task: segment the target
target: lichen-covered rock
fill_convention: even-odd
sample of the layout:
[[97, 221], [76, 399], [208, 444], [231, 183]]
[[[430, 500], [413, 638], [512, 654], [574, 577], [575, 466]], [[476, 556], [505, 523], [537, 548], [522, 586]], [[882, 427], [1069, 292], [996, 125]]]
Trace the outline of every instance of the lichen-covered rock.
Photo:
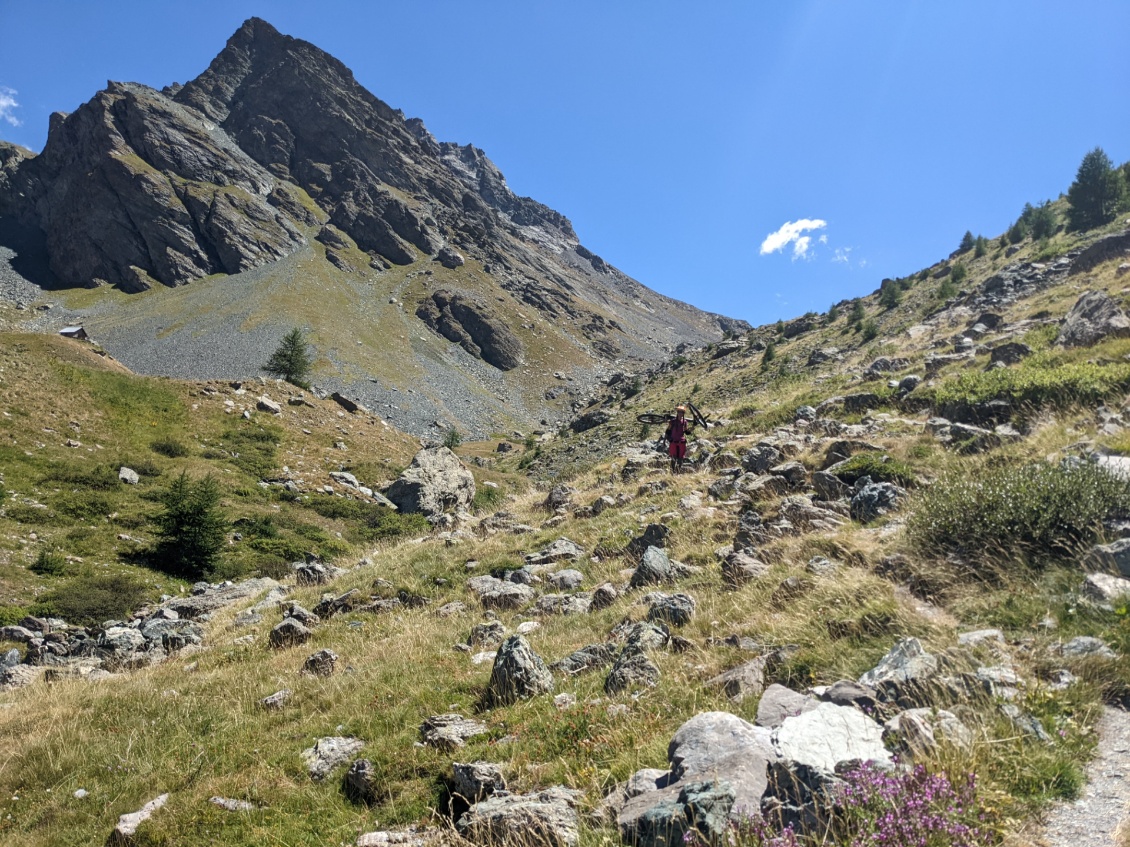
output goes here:
[[345, 762], [363, 747], [364, 743], [361, 739], [349, 737], [324, 737], [316, 740], [313, 746], [303, 751], [302, 757], [310, 776], [314, 779], [319, 781], [325, 779], [332, 771]]
[[456, 823], [456, 828], [463, 837], [486, 847], [574, 847], [578, 840], [578, 818], [576, 807], [581, 798], [581, 792], [559, 786], [525, 794], [497, 793], [473, 805]]
[[429, 516], [435, 516], [450, 511], [463, 511], [469, 509], [474, 498], [476, 490], [473, 475], [447, 446], [421, 449], [413, 459], [412, 463], [384, 493], [402, 512], [419, 512]]
[[502, 643], [499, 649], [493, 666], [490, 680], [482, 701], [486, 707], [505, 705], [520, 699], [525, 699], [553, 691], [554, 683], [552, 675], [542, 659], [533, 651], [524, 637], [515, 634]]
[[1065, 347], [1080, 347], [1094, 345], [1104, 338], [1111, 337], [1121, 338], [1130, 337], [1130, 319], [1107, 293], [1100, 291], [1091, 291], [1083, 294], [1076, 302], [1068, 313], [1061, 327], [1056, 343]]

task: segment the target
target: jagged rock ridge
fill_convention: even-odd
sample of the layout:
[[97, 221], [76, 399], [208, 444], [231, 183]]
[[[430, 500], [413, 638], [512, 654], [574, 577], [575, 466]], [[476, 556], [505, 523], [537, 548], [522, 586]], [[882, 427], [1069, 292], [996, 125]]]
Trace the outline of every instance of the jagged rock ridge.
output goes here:
[[[159, 283], [173, 287], [212, 274], [232, 274], [269, 264], [304, 247], [312, 234], [329, 247], [326, 223], [349, 238], [379, 270], [434, 259], [451, 269], [471, 259], [513, 298], [554, 320], [569, 319], [588, 355], [654, 359], [681, 342], [703, 343], [746, 324], [700, 311], [646, 289], [581, 246], [569, 219], [533, 200], [516, 196], [481, 149], [436, 141], [418, 119], [409, 120], [359, 85], [346, 65], [311, 44], [280, 33], [263, 20], [247, 20], [198, 79], [160, 91], [140, 85], [114, 82], [71, 115], [54, 114], [44, 153], [32, 157], [8, 144], [0, 150], [0, 217], [42, 237], [56, 286], [94, 286], [106, 283], [134, 292]], [[326, 257], [343, 271], [357, 270], [331, 248]]]

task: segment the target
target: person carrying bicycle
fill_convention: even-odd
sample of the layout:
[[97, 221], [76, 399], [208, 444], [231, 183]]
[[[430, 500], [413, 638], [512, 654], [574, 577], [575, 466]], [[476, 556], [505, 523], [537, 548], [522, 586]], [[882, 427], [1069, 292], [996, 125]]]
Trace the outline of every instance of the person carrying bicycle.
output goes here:
[[681, 469], [686, 456], [687, 448], [686, 434], [694, 424], [686, 420], [686, 409], [685, 405], [678, 405], [675, 416], [668, 424], [663, 438], [668, 442], [668, 453], [671, 459], [671, 467], [672, 473], [679, 473]]

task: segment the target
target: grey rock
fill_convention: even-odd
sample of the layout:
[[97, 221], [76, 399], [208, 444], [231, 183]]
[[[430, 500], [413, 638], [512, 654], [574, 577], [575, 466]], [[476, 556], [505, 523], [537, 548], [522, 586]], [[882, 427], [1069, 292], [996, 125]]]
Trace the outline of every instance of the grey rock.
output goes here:
[[[710, 687], [720, 687], [731, 702], [740, 703], [747, 697], [755, 697], [762, 694], [764, 687], [764, 678], [766, 663], [766, 657], [758, 657], [735, 667], [730, 669], [708, 680], [706, 685]], [[759, 720], [757, 725], [763, 725]]]
[[788, 483], [791, 488], [803, 488], [807, 481], [807, 470], [803, 464], [799, 462], [793, 461], [777, 465], [769, 469], [768, 473], [782, 478]]
[[836, 475], [827, 471], [818, 471], [813, 474], [812, 485], [819, 499], [827, 501], [835, 501], [847, 496], [851, 493], [851, 489]]
[[670, 595], [658, 593], [653, 595], [650, 603], [647, 617], [649, 621], [666, 623], [676, 626], [682, 626], [690, 622], [695, 612], [696, 602], [691, 596], [681, 593]]
[[993, 628], [985, 629], [958, 634], [958, 644], [965, 646], [976, 646], [986, 644], [991, 646], [995, 645], [999, 646], [1003, 646], [1004, 642], [1004, 637], [1001, 630]]
[[1130, 597], [1130, 580], [1103, 573], [1094, 573], [1086, 575], [1082, 589], [1082, 594], [1090, 599], [1105, 603], [1110, 603], [1121, 598]]
[[571, 504], [573, 495], [577, 492], [571, 487], [563, 484], [559, 484], [552, 487], [543, 503], [544, 508], [554, 511], [568, 507]]
[[1117, 658], [1117, 654], [1104, 642], [1100, 639], [1086, 636], [1078, 636], [1063, 644], [1055, 652], [1066, 658], [1091, 658], [1112, 659]]
[[679, 728], [668, 747], [670, 774], [666, 777], [651, 770], [638, 772], [629, 783], [635, 789], [616, 818], [622, 841], [642, 847], [671, 847], [682, 842], [685, 832], [696, 830], [712, 844], [727, 835], [729, 826], [759, 811], [761, 798], [767, 788], [767, 764], [776, 757], [772, 747], [769, 732], [726, 712], [705, 712], [694, 716]]
[[613, 636], [623, 643], [625, 648], [644, 650], [660, 649], [667, 646], [670, 636], [665, 625], [646, 622], [631, 623], [627, 622], [613, 630]]
[[[441, 289], [434, 292], [417, 307], [416, 315], [435, 331], [451, 341], [458, 343], [469, 353], [504, 371], [512, 370], [524, 361], [524, 348], [520, 340], [489, 304], [462, 293]], [[445, 267], [455, 267], [452, 257], [462, 258], [457, 252], [440, 253], [449, 256], [449, 261], [441, 261]]]
[[337, 654], [331, 650], [323, 649], [312, 654], [304, 661], [302, 672], [319, 677], [328, 677], [333, 674], [338, 658]]
[[626, 647], [616, 660], [605, 681], [604, 689], [607, 694], [615, 694], [628, 689], [641, 686], [653, 687], [659, 682], [660, 670], [641, 648]]
[[424, 721], [420, 728], [421, 738], [424, 744], [446, 750], [453, 750], [463, 747], [467, 739], [485, 734], [489, 731], [485, 724], [453, 713], [431, 716]]
[[311, 778], [318, 781], [325, 779], [331, 772], [361, 750], [365, 743], [361, 739], [337, 736], [317, 739], [312, 747], [302, 751], [302, 759]]
[[260, 411], [267, 412], [276, 415], [282, 415], [282, 409], [281, 405], [266, 395], [262, 395], [257, 399], [256, 408]]
[[1009, 342], [994, 347], [990, 355], [990, 364], [997, 364], [1012, 365], [1017, 364], [1024, 358], [1032, 354], [1032, 350], [1028, 345], [1018, 342]]
[[308, 627], [315, 626], [321, 622], [320, 617], [316, 614], [306, 609], [297, 603], [290, 603], [284, 614], [284, 619], [289, 619], [294, 620]]
[[575, 590], [580, 587], [584, 580], [584, 574], [577, 570], [573, 569], [567, 569], [547, 575], [547, 581], [560, 590], [568, 591]]
[[921, 384], [922, 380], [921, 376], [912, 374], [904, 377], [898, 382], [898, 389], [900, 393], [907, 394], [915, 390]]
[[495, 763], [477, 761], [470, 763], [453, 763], [453, 773], [452, 792], [470, 802], [477, 802], [492, 794], [506, 789], [506, 783], [500, 766]]
[[1091, 291], [1083, 294], [1076, 302], [1065, 318], [1056, 341], [1058, 345], [1069, 347], [1091, 346], [1108, 337], [1125, 338], [1130, 336], [1130, 320], [1109, 295], [1101, 291]]
[[581, 558], [585, 555], [584, 549], [567, 538], [559, 538], [541, 551], [526, 555], [525, 559], [526, 565], [545, 565], [564, 560], [573, 560]]
[[298, 567], [295, 572], [297, 585], [306, 586], [323, 585], [329, 582], [331, 578], [329, 573], [325, 566], [317, 562], [305, 563]]
[[256, 807], [251, 803], [247, 801], [216, 796], [209, 798], [209, 803], [230, 812], [247, 812], [254, 811]]
[[468, 589], [474, 593], [485, 608], [492, 609], [514, 609], [522, 607], [534, 601], [537, 595], [533, 589], [526, 585], [513, 582], [500, 580], [494, 577], [485, 575], [470, 578], [466, 584]]
[[178, 613], [181, 618], [194, 619], [240, 601], [244, 601], [264, 593], [283, 589], [278, 582], [269, 578], [257, 578], [230, 585], [207, 586], [199, 593], [195, 593], [191, 596], [175, 598], [163, 604], [163, 608], [170, 609]]
[[668, 537], [670, 533], [670, 528], [663, 524], [657, 524], [653, 523], [646, 526], [643, 533], [639, 536], [631, 540], [625, 549], [625, 554], [632, 559], [641, 559], [649, 548], [666, 548]]
[[905, 490], [895, 484], [887, 482], [864, 484], [851, 499], [851, 517], [862, 523], [867, 523], [893, 510], [897, 509], [906, 495]]
[[378, 789], [380, 777], [376, 768], [370, 760], [361, 758], [354, 761], [345, 775], [342, 788], [347, 798], [353, 802], [369, 805], [375, 804], [380, 798], [380, 793]]
[[559, 786], [524, 794], [497, 793], [473, 805], [455, 824], [459, 834], [476, 844], [492, 847], [509, 847], [516, 844], [540, 847], [575, 847], [578, 841], [578, 818], [576, 807], [581, 798], [581, 792]]
[[[819, 701], [810, 695], [801, 694], [775, 682], [763, 691], [760, 698], [755, 722], [757, 726], [774, 729], [782, 725], [786, 718], [798, 715], [815, 708]], [[762, 661], [762, 672], [764, 669], [764, 661], [759, 659], [754, 661]]]
[[939, 739], [968, 752], [972, 747], [974, 739], [973, 732], [952, 712], [942, 709], [917, 708], [903, 711], [886, 722], [883, 734], [884, 740], [904, 754], [917, 758], [933, 754], [939, 745]]
[[553, 691], [554, 683], [552, 675], [542, 659], [533, 651], [524, 637], [520, 635], [513, 635], [500, 646], [493, 666], [490, 680], [482, 701], [486, 707], [505, 705], [520, 699], [525, 699]]
[[629, 584], [633, 588], [670, 582], [675, 579], [675, 572], [667, 553], [662, 548], [651, 546], [644, 551], [640, 563], [635, 570]]
[[449, 511], [468, 511], [475, 496], [474, 478], [454, 453], [446, 447], [424, 448], [416, 454], [411, 464], [384, 493], [402, 512], [419, 512], [429, 516], [436, 516]]
[[116, 847], [125, 847], [139, 843], [136, 837], [139, 828], [167, 803], [170, 794], [165, 793], [150, 801], [137, 811], [121, 815], [114, 829], [109, 836], [107, 843]]
[[20, 663], [21, 659], [20, 653], [17, 649], [13, 648], [4, 653], [2, 657], [0, 657], [0, 670], [12, 667], [14, 667]]
[[784, 457], [777, 449], [769, 445], [757, 445], [742, 455], [742, 467], [746, 472], [760, 475], [768, 472], [770, 468], [780, 464]]
[[269, 637], [269, 642], [272, 647], [278, 649], [300, 645], [308, 641], [312, 634], [309, 629], [297, 620], [288, 617], [273, 628]]
[[118, 477], [121, 482], [130, 485], [137, 485], [140, 481], [140, 477], [137, 472], [125, 466], [121, 466], [118, 473]]
[[931, 654], [927, 653], [917, 638], [906, 638], [898, 642], [883, 658], [876, 667], [862, 675], [859, 680], [859, 684], [875, 689], [890, 687], [898, 688], [909, 683], [916, 683], [928, 679], [938, 672], [938, 660]]
[[281, 710], [292, 694], [291, 689], [283, 689], [273, 694], [268, 696], [259, 701], [260, 707], [270, 711], [274, 711]]
[[592, 601], [592, 594], [585, 592], [571, 594], [546, 594], [539, 598], [535, 607], [540, 614], [560, 615], [569, 615], [586, 614], [591, 611]]
[[38, 633], [23, 626], [15, 625], [0, 627], [0, 640], [26, 643], [30, 641], [34, 638], [41, 637], [42, 633]]
[[551, 670], [571, 675], [598, 668], [605, 667], [613, 663], [619, 648], [615, 643], [604, 643], [585, 646], [551, 665]]
[[812, 557], [806, 564], [805, 568], [807, 572], [816, 576], [824, 577], [828, 577], [836, 575], [840, 568], [839, 564], [822, 556], [817, 555]]
[[1130, 578], [1130, 538], [1123, 538], [1108, 544], [1093, 546], [1085, 557], [1084, 564], [1089, 567], [1093, 567], [1116, 572], [1121, 577]]

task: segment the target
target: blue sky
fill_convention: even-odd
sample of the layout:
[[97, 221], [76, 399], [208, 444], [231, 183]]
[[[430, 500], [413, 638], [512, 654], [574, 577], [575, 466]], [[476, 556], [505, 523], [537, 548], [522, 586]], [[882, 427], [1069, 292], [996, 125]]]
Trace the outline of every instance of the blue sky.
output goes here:
[[906, 275], [949, 254], [966, 229], [992, 237], [1007, 229], [1025, 204], [1065, 192], [1084, 153], [1099, 145], [1117, 162], [1129, 160], [1130, 2], [1047, 2], [808, 0], [684, 3], [587, 0], [564, 2], [298, 2], [234, 0], [80, 2], [0, 0], [0, 138], [40, 150], [51, 111], [71, 111], [114, 78], [160, 86], [199, 75], [243, 20], [253, 14], [338, 56], [377, 97], [423, 120], [437, 138], [483, 147], [518, 193], [531, 196], [571, 217], [582, 243], [643, 283], [698, 306], [762, 324], [875, 290], [882, 277]]

